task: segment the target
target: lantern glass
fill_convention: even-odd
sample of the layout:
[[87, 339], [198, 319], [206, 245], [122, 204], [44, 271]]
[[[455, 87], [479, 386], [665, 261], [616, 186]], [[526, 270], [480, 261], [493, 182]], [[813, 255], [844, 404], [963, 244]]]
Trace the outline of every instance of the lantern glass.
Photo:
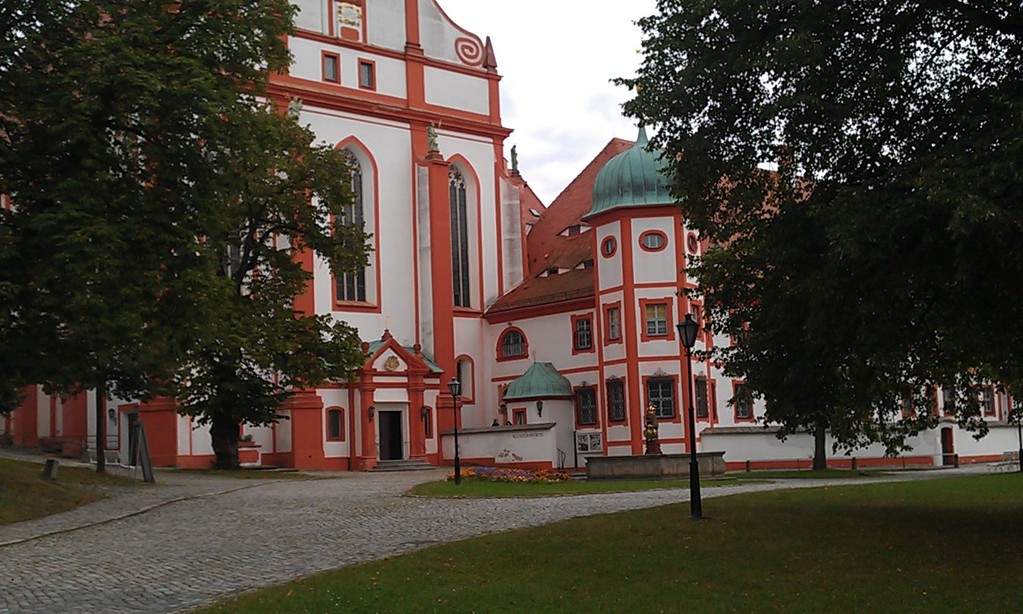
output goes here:
[[687, 350], [692, 349], [695, 344], [697, 335], [699, 330], [699, 324], [693, 317], [691, 313], [687, 313], [684, 322], [677, 324], [677, 327], [682, 344]]

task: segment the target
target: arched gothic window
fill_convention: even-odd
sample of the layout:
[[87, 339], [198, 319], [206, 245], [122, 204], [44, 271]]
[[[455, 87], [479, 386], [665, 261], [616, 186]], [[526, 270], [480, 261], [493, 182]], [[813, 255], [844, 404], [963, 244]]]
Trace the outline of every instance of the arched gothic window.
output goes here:
[[[364, 185], [362, 168], [357, 158], [349, 150], [348, 155], [348, 162], [351, 170], [350, 185], [352, 196], [351, 204], [346, 208], [344, 214], [345, 222], [363, 226], [365, 221], [364, 212]], [[364, 267], [360, 271], [343, 273], [337, 277], [337, 301], [367, 302], [366, 279], [366, 271]]]
[[518, 330], [512, 329], [507, 332], [502, 339], [501, 344], [501, 358], [525, 357], [527, 350], [526, 339]]
[[466, 184], [463, 176], [456, 168], [451, 167], [449, 171], [449, 195], [451, 226], [452, 258], [452, 274], [454, 306], [459, 307], [471, 307], [470, 288], [469, 222], [467, 215], [467, 201]]

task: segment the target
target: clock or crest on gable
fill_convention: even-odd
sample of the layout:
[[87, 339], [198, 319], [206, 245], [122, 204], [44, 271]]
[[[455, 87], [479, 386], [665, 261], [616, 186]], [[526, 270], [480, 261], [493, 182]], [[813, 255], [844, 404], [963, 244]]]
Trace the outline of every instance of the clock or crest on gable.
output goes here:
[[363, 37], [364, 25], [363, 21], [364, 11], [364, 5], [363, 0], [350, 0], [346, 1], [337, 1], [334, 5], [335, 9], [336, 31], [338, 37], [348, 40], [363, 42]]

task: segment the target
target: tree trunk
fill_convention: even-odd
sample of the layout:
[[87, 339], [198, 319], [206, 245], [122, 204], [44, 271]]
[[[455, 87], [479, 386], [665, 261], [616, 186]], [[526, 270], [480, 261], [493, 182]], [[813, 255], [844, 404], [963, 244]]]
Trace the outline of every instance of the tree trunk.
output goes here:
[[106, 474], [105, 461], [106, 437], [107, 431], [106, 427], [107, 423], [106, 407], [107, 403], [107, 388], [105, 382], [101, 382], [96, 389], [95, 419], [96, 443], [96, 470], [98, 474]]
[[813, 470], [823, 470], [827, 469], [827, 461], [826, 438], [827, 433], [826, 422], [822, 417], [817, 417], [814, 433], [814, 445]]
[[238, 422], [226, 416], [213, 415], [210, 432], [213, 450], [216, 456], [214, 467], [218, 469], [235, 469], [239, 467], [238, 452], [238, 437], [239, 429]]

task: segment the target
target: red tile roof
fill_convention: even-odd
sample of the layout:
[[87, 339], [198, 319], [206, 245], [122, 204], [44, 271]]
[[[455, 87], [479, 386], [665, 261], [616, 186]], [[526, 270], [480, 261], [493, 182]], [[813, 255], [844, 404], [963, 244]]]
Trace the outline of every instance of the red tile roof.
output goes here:
[[[527, 280], [498, 299], [487, 313], [492, 314], [517, 309], [556, 303], [594, 296], [595, 281], [592, 268], [576, 269], [580, 264], [594, 258], [591, 234], [587, 232], [566, 236], [560, 236], [570, 226], [581, 224], [581, 219], [591, 208], [593, 187], [597, 174], [610, 159], [633, 146], [633, 142], [616, 138], [611, 140], [541, 215], [538, 220], [529, 214], [526, 200], [535, 198], [531, 190], [521, 203], [525, 220], [536, 220], [527, 237]], [[552, 267], [564, 271], [556, 275], [540, 276]]]

